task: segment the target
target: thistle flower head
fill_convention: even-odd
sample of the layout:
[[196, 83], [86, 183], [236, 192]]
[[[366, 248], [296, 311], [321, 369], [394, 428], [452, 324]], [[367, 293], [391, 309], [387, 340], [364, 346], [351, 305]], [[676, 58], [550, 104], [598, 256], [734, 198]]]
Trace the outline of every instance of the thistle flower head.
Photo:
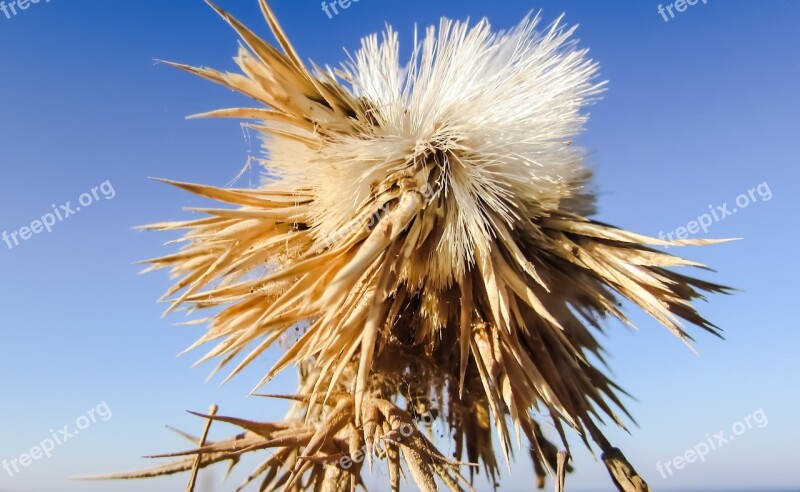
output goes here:
[[[231, 377], [300, 325], [303, 331], [258, 385], [293, 364], [301, 369], [296, 406], [286, 422], [270, 424], [208, 416], [244, 428], [246, 442], [220, 441], [183, 454], [197, 457], [145, 473], [159, 475], [238, 458], [243, 451], [277, 450], [248, 480], [262, 479], [262, 489], [283, 486], [288, 490], [350, 490], [361, 483], [361, 463], [375, 455], [389, 463], [392, 490], [398, 490], [402, 461], [422, 490], [437, 490], [437, 478], [450, 490], [472, 489], [461, 470], [482, 464], [492, 479], [498, 474], [494, 441], [509, 461], [514, 439], [527, 441], [541, 484], [549, 468], [555, 470], [557, 446], [544, 437], [538, 421], [551, 420], [565, 447], [565, 426], [600, 446], [614, 483], [626, 490], [647, 490], [644, 483], [595, 423], [604, 414], [622, 426], [617, 386], [589, 361], [603, 355], [593, 333], [604, 316], [627, 321], [616, 298], [627, 298], [685, 341], [683, 321], [716, 332], [689, 304], [704, 292], [724, 292], [723, 287], [677, 273], [671, 267], [702, 266], [650, 248], [666, 244], [706, 244], [714, 241], [663, 242], [590, 220], [594, 201], [582, 150], [571, 143], [586, 121], [585, 107], [602, 92], [595, 65], [559, 20], [545, 27], [537, 15], [508, 31], [494, 32], [486, 19], [475, 24], [444, 20], [415, 43], [410, 61], [401, 63], [399, 35], [391, 29], [364, 39], [360, 50], [338, 69], [307, 67], [295, 51], [264, 0], [260, 5], [284, 52], [277, 50], [217, 8], [245, 42], [236, 59], [242, 74], [176, 65], [255, 99], [259, 107], [213, 111], [204, 115], [253, 119], [250, 127], [263, 134], [268, 177], [258, 189], [226, 189], [181, 183], [173, 184], [230, 206], [199, 210], [207, 216], [187, 222], [155, 224], [152, 229], [188, 229], [181, 252], [151, 261], [153, 269], [169, 267], [179, 280], [167, 294], [171, 310], [183, 305], [193, 309], [218, 308], [208, 321], [208, 330], [193, 347], [215, 343], [203, 360], [220, 359], [220, 368], [236, 361]], [[413, 418], [424, 413], [435, 415], [451, 429], [456, 448], [454, 461], [443, 456]], [[355, 467], [343, 466], [336, 456], [348, 456]], [[407, 440], [394, 439], [407, 425]]]
[[[428, 29], [423, 40], [415, 44], [411, 61], [401, 65], [399, 36], [389, 27], [380, 40], [376, 34], [366, 38], [354, 58], [338, 72], [364, 107], [364, 128], [325, 139], [300, 165], [311, 170], [303, 175], [317, 194], [312, 210], [316, 230], [322, 237], [338, 235], [364, 203], [380, 203], [374, 185], [387, 187], [404, 180], [421, 193], [433, 211], [442, 212], [433, 222], [442, 233], [429, 259], [428, 270], [413, 282], [431, 283], [437, 288], [450, 284], [475, 263], [476, 252], [489, 255], [497, 221], [510, 228], [525, 218], [574, 207], [589, 175], [582, 162], [582, 150], [570, 144], [586, 119], [580, 110], [601, 88], [592, 82], [598, 68], [571, 40], [573, 29], [566, 29], [557, 21], [540, 33], [538, 15], [507, 32], [493, 33], [487, 19], [471, 27], [466, 23], [442, 20], [438, 29]], [[286, 167], [296, 166], [297, 161], [291, 160]]]

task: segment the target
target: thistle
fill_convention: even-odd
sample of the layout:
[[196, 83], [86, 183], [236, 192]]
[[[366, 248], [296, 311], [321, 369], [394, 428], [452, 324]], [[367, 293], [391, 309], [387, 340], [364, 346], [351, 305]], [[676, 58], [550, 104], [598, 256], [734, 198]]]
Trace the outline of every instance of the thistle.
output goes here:
[[[263, 423], [210, 414], [201, 417], [238, 426], [244, 432], [220, 443], [194, 437], [195, 449], [170, 455], [179, 461], [142, 472], [105, 478], [135, 478], [189, 471], [227, 460], [233, 467], [243, 453], [272, 450], [243, 486], [258, 482], [261, 489], [354, 491], [375, 459], [388, 463], [390, 488], [396, 492], [406, 469], [421, 490], [472, 490], [472, 475], [482, 468], [496, 483], [501, 461], [510, 462], [514, 448], [528, 446], [541, 488], [548, 473], [556, 471], [558, 448], [567, 447], [566, 432], [577, 432], [587, 446], [597, 446], [619, 490], [647, 491], [647, 485], [601, 432], [597, 422], [604, 416], [623, 427], [620, 388], [588, 360], [604, 355], [593, 333], [608, 316], [630, 324], [619, 307], [618, 297], [633, 302], [686, 343], [691, 342], [683, 321], [715, 334], [719, 331], [690, 305], [705, 292], [726, 292], [727, 288], [677, 273], [671, 268], [703, 266], [653, 249], [653, 245], [709, 245], [713, 240], [662, 241], [591, 220], [595, 200], [583, 151], [571, 142], [587, 120], [584, 107], [597, 99], [605, 85], [596, 81], [598, 68], [559, 20], [544, 28], [538, 15], [527, 18], [511, 30], [494, 33], [485, 19], [474, 25], [446, 20], [426, 31], [407, 64], [400, 65], [398, 34], [391, 29], [364, 39], [360, 50], [338, 69], [307, 66], [293, 48], [265, 0], [259, 2], [282, 51], [269, 45], [225, 12], [214, 7], [245, 42], [235, 59], [242, 74], [171, 64], [253, 98], [257, 107], [218, 110], [199, 116], [253, 119], [247, 126], [262, 135], [267, 176], [257, 189], [235, 189], [171, 182], [189, 192], [227, 204], [220, 208], [196, 209], [204, 218], [148, 226], [158, 230], [187, 230], [181, 251], [149, 262], [152, 269], [169, 268], [178, 281], [165, 295], [172, 309], [215, 309], [205, 334], [190, 348], [214, 344], [201, 361], [215, 359], [234, 376], [277, 342], [289, 341], [281, 358], [256, 386], [255, 392], [292, 364], [300, 369], [300, 383], [290, 415], [283, 422]], [[443, 456], [429, 432], [430, 422], [442, 426], [455, 445], [454, 456]], [[539, 424], [553, 425], [560, 443], [548, 442]]]

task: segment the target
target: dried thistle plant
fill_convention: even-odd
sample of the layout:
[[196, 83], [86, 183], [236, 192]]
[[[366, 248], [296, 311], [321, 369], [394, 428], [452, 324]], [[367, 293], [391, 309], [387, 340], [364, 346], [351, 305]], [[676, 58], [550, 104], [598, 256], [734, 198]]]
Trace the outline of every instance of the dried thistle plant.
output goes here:
[[[364, 464], [379, 458], [389, 464], [391, 490], [400, 490], [401, 477], [408, 472], [421, 490], [472, 490], [470, 475], [482, 465], [491, 480], [499, 480], [498, 454], [509, 461], [514, 447], [526, 441], [542, 488], [547, 473], [565, 469], [566, 426], [600, 449], [613, 481], [621, 491], [647, 491], [647, 486], [620, 452], [607, 441], [596, 423], [605, 415], [621, 426], [619, 388], [588, 360], [603, 357], [593, 333], [607, 316], [630, 324], [618, 306], [618, 296], [632, 301], [685, 342], [691, 340], [680, 320], [718, 333], [689, 303], [706, 292], [726, 292], [724, 287], [677, 273], [671, 268], [703, 266], [651, 248], [656, 245], [704, 245], [712, 240], [663, 242], [591, 220], [595, 200], [582, 150], [571, 143], [587, 119], [582, 109], [602, 93], [603, 83], [596, 83], [597, 67], [559, 21], [540, 30], [540, 16], [528, 18], [511, 30], [493, 34], [486, 19], [473, 26], [443, 19], [437, 29], [428, 29], [406, 65], [400, 64], [398, 35], [392, 30], [364, 39], [360, 50], [337, 70], [305, 66], [264, 0], [260, 6], [283, 51], [272, 47], [222, 10], [214, 7], [245, 41], [236, 59], [242, 74], [174, 65], [255, 99], [260, 107], [219, 110], [201, 116], [255, 119], [250, 127], [262, 135], [269, 177], [258, 189], [233, 189], [169, 182], [188, 191], [229, 206], [202, 210], [203, 219], [149, 226], [157, 230], [187, 230], [179, 253], [150, 261], [152, 269], [169, 268], [178, 281], [166, 294], [170, 308], [215, 309], [205, 334], [193, 346], [216, 343], [201, 360], [220, 359], [219, 369], [235, 362], [230, 378], [300, 325], [303, 332], [257, 386], [258, 390], [291, 364], [300, 368], [300, 384], [291, 414], [282, 422], [263, 423], [213, 415], [202, 417], [239, 426], [244, 432], [220, 443], [190, 436], [197, 448], [169, 455], [180, 460], [151, 470], [105, 478], [139, 478], [188, 471], [226, 460], [235, 466], [243, 453], [273, 450], [245, 483], [260, 482], [260, 490], [347, 491], [363, 485]], [[455, 456], [443, 456], [417, 417], [435, 415], [455, 444]], [[539, 426], [543, 420], [553, 425], [561, 443], [549, 443]]]

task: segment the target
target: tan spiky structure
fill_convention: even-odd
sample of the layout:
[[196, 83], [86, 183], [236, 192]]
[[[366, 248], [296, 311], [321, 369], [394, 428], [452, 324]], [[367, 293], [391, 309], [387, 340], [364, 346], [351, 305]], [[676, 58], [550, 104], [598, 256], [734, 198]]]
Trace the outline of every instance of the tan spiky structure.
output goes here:
[[[618, 387], [588, 360], [603, 357], [593, 332], [608, 315], [628, 323], [618, 304], [617, 295], [632, 301], [683, 340], [690, 340], [680, 320], [717, 332], [689, 303], [704, 292], [724, 292], [726, 288], [674, 272], [671, 267], [703, 266], [651, 248], [657, 245], [703, 245], [715, 241], [662, 242], [588, 219], [595, 204], [581, 150], [571, 143], [587, 118], [581, 110], [603, 90], [594, 80], [598, 68], [559, 22], [538, 31], [539, 17], [528, 18], [511, 31], [493, 33], [485, 20], [473, 25], [445, 20], [427, 31], [407, 65], [400, 66], [397, 34], [366, 37], [360, 51], [338, 70], [306, 68], [264, 0], [260, 6], [283, 51], [273, 48], [225, 12], [214, 7], [245, 41], [236, 60], [243, 74], [174, 65], [256, 99], [258, 108], [220, 110], [202, 115], [251, 119], [263, 138], [270, 178], [257, 189], [229, 189], [169, 182], [188, 191], [229, 206], [196, 210], [207, 217], [185, 222], [156, 224], [151, 230], [188, 230], [182, 251], [150, 262], [153, 269], [169, 268], [178, 280], [165, 296], [174, 308], [215, 309], [206, 334], [191, 348], [216, 343], [202, 360], [221, 359], [220, 368], [236, 361], [231, 377], [298, 326], [303, 330], [257, 387], [293, 364], [301, 369], [294, 409], [284, 422], [260, 423], [213, 415], [203, 417], [240, 426], [245, 432], [227, 441], [207, 443], [202, 439], [176, 463], [119, 479], [163, 475], [225, 461], [236, 464], [241, 454], [270, 448], [274, 451], [247, 481], [260, 480], [262, 489], [353, 491], [362, 481], [363, 464], [377, 458], [389, 464], [391, 489], [397, 491], [405, 468], [421, 490], [472, 490], [463, 472], [482, 464], [492, 481], [498, 479], [497, 441], [507, 462], [517, 442], [527, 441], [540, 483], [557, 465], [558, 447], [545, 438], [536, 419], [551, 421], [565, 447], [567, 426], [598, 447], [619, 490], [647, 490], [646, 484], [597, 428], [601, 414], [622, 425], [612, 406], [622, 410]], [[455, 456], [445, 457], [426, 434], [420, 415], [435, 416], [455, 442]]]

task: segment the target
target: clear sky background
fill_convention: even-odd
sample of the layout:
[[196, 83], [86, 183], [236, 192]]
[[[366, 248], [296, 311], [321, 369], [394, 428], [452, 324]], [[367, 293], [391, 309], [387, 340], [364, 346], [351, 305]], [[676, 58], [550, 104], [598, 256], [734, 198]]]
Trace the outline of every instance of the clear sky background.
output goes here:
[[[187, 194], [147, 179], [154, 176], [219, 185], [227, 184], [259, 148], [234, 121], [184, 121], [184, 115], [249, 102], [231, 92], [152, 61], [159, 58], [232, 70], [237, 40], [234, 32], [199, 0], [43, 0], [9, 19], [0, 13], [0, 231], [14, 231], [64, 203], [110, 179], [115, 198], [104, 198], [11, 250], [0, 242], [0, 460], [11, 460], [104, 402], [114, 416], [96, 422], [12, 478], [0, 468], [0, 492], [183, 490], [187, 476], [145, 483], [74, 483], [64, 477], [134, 469], [152, 464], [139, 456], [187, 448], [188, 443], [162, 427], [165, 423], [199, 434], [203, 422], [185, 413], [219, 403], [222, 413], [257, 419], [279, 419], [286, 407], [278, 402], [245, 396], [277, 356], [273, 352], [224, 387], [204, 380], [213, 366], [189, 367], [203, 352], [174, 357], [200, 334], [201, 327], [173, 327], [182, 315], [159, 318], [164, 307], [154, 302], [169, 285], [166, 272], [140, 276], [133, 261], [170, 253], [165, 234], [133, 232], [132, 225], [188, 217], [180, 208], [202, 203]], [[743, 289], [733, 297], [716, 296], [701, 311], [725, 330], [726, 342], [697, 331], [698, 357], [650, 319], [631, 310], [639, 332], [611, 324], [605, 341], [618, 382], [638, 399], [627, 402], [638, 423], [629, 434], [610, 428], [608, 434], [656, 490], [800, 490], [795, 451], [800, 433], [798, 384], [797, 259], [800, 44], [800, 1], [702, 1], [666, 23], [657, 12], [658, 1], [364, 0], [329, 20], [316, 0], [273, 0], [274, 7], [303, 57], [331, 65], [343, 58], [342, 48], [357, 49], [359, 38], [390, 23], [397, 27], [408, 50], [414, 22], [428, 26], [442, 16], [477, 19], [487, 15], [497, 29], [513, 26], [531, 9], [543, 8], [547, 21], [566, 11], [568, 23], [579, 23], [580, 45], [590, 47], [610, 85], [603, 101], [591, 108], [592, 118], [580, 143], [591, 150], [590, 165], [596, 170], [600, 220], [649, 234], [673, 231], [719, 204], [738, 211], [694, 237], [744, 237], [744, 241], [681, 252], [716, 269], [705, 277]], [[736, 423], [760, 409], [769, 423], [753, 427], [707, 456], [663, 479], [655, 468], [720, 431], [730, 436]], [[567, 483], [573, 491], [611, 490], [603, 465], [575, 444], [576, 472]], [[502, 491], [530, 491], [533, 469], [521, 451], [519, 463], [504, 473]], [[221, 0], [221, 4], [258, 31], [268, 34], [254, 0]], [[219, 486], [225, 471], [217, 468], [202, 479], [202, 491], [231, 490], [242, 474]], [[770, 191], [737, 208], [736, 197], [765, 182]], [[294, 389], [291, 370], [266, 389], [278, 393]], [[238, 181], [241, 187], [258, 181], [255, 169]], [[231, 435], [235, 429], [218, 426], [212, 437]]]

